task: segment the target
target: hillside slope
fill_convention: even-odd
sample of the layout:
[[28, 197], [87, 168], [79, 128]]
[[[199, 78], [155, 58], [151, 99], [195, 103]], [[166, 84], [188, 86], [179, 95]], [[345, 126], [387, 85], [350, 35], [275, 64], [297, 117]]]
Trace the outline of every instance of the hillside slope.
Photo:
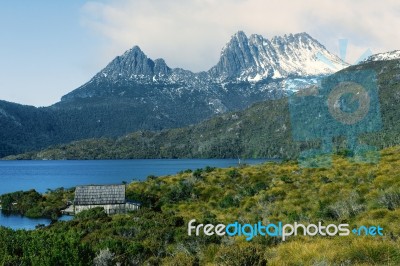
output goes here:
[[[37, 153], [31, 153], [9, 158], [14, 159], [90, 159], [145, 158], [236, 158], [240, 157], [255, 158], [292, 158], [297, 157], [299, 151], [318, 146], [318, 141], [306, 143], [293, 142], [287, 97], [277, 100], [271, 100], [256, 104], [243, 111], [227, 113], [196, 125], [177, 129], [165, 130], [160, 132], [142, 131], [136, 132], [117, 139], [104, 138], [100, 139], [91, 139], [53, 147]], [[377, 72], [379, 93], [380, 113], [382, 120], [382, 127], [380, 131], [372, 133], [364, 133], [359, 136], [361, 142], [381, 148], [400, 144], [400, 125], [397, 118], [400, 114], [400, 60], [392, 60], [388, 61], [374, 61], [350, 67], [338, 73], [371, 70]], [[343, 138], [338, 137], [336, 141], [337, 149], [343, 149]]]

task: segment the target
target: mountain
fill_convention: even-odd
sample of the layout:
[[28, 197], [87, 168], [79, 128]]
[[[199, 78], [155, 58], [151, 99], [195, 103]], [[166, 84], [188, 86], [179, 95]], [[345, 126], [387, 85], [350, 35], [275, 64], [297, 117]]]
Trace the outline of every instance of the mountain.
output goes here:
[[364, 62], [382, 61], [393, 60], [400, 59], [400, 50], [394, 50], [396, 51], [392, 51], [383, 53], [376, 54], [371, 56], [364, 60]]
[[[10, 159], [114, 159], [147, 158], [270, 158], [274, 157], [283, 158], [296, 158], [301, 150], [318, 147], [319, 141], [303, 142], [297, 142], [293, 141], [288, 102], [288, 97], [276, 100], [269, 100], [255, 104], [244, 110], [221, 114], [198, 124], [176, 129], [163, 130], [158, 132], [146, 131], [140, 131], [117, 138], [88, 139], [67, 144], [59, 145], [41, 151], [10, 157]], [[361, 70], [371, 70], [378, 74], [378, 82], [380, 105], [380, 113], [382, 120], [382, 128], [377, 132], [360, 134], [358, 142], [382, 148], [400, 145], [400, 125], [397, 120], [400, 113], [400, 59], [394, 60], [370, 61], [341, 70], [338, 74], [349, 73], [354, 73]], [[335, 146], [338, 151], [344, 148], [343, 138], [336, 138]]]
[[[292, 76], [313, 76], [318, 75], [331, 74], [349, 65], [336, 56], [332, 54], [321, 44], [306, 33], [292, 34], [286, 35], [282, 37], [275, 37], [270, 40], [266, 39], [260, 35], [254, 34], [247, 38], [244, 32], [239, 31], [223, 49], [221, 55], [219, 62], [209, 72], [216, 80], [237, 79], [247, 81], [257, 81], [267, 78], [286, 78]], [[322, 56], [333, 63], [328, 65], [318, 58]]]
[[[248, 37], [241, 31], [234, 35], [222, 50], [219, 62], [209, 70], [197, 73], [179, 68], [170, 68], [163, 59], [152, 60], [137, 46], [117, 57], [85, 84], [62, 97], [61, 101], [51, 106], [44, 108], [27, 107], [4, 102], [0, 102], [0, 122], [12, 125], [12, 131], [3, 126], [0, 130], [0, 156], [19, 153], [42, 148], [51, 145], [89, 138], [110, 137], [117, 137], [139, 130], [159, 130], [182, 127], [200, 122], [213, 116], [231, 111], [242, 110], [254, 103], [265, 100], [282, 98], [292, 90], [297, 90], [317, 82], [323, 76], [344, 68], [347, 64], [328, 51], [317, 41], [305, 33], [276, 37], [268, 40], [259, 35], [252, 35]], [[330, 60], [330, 65], [320, 60], [321, 56]]]
[[[275, 37], [270, 40], [266, 39], [260, 35], [254, 34], [248, 38], [243, 31], [238, 31], [231, 39], [222, 50], [219, 62], [208, 71], [196, 73], [178, 68], [172, 70], [163, 59], [151, 60], [137, 45], [122, 55], [117, 57], [87, 83], [63, 97], [61, 102], [67, 102], [79, 98], [102, 97], [116, 95], [124, 96], [137, 90], [138, 85], [169, 86], [168, 88], [158, 88], [162, 91], [166, 90], [173, 97], [178, 97], [189, 91], [199, 91], [214, 97], [213, 92], [223, 89], [220, 93], [226, 90], [222, 84], [228, 83], [268, 81], [291, 77], [310, 77], [331, 74], [349, 65], [336, 56], [332, 54], [322, 45], [306, 33], [291, 34], [280, 37]], [[326, 58], [332, 64], [326, 64], [320, 57]], [[261, 88], [257, 88], [252, 90], [256, 92]], [[274, 85], [274, 89], [280, 88]]]
[[45, 147], [53, 143], [60, 143], [57, 136], [61, 129], [57, 126], [54, 114], [55, 113], [49, 112], [48, 108], [39, 108], [12, 103], [4, 101], [0, 101], [0, 157], [9, 154], [21, 153], [36, 148]]

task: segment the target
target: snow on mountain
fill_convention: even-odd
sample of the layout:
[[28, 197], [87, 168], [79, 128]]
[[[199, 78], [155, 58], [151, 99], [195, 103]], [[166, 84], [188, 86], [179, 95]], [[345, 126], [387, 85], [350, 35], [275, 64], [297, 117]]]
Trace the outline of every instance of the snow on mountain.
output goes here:
[[[248, 38], [244, 32], [240, 31], [235, 34], [222, 50], [219, 62], [209, 70], [197, 73], [178, 68], [171, 69], [163, 59], [152, 60], [137, 46], [118, 56], [88, 82], [77, 89], [64, 96], [61, 101], [72, 100], [76, 98], [105, 97], [116, 95], [125, 96], [142, 94], [151, 90], [138, 89], [144, 86], [155, 90], [155, 96], [161, 94], [172, 99], [199, 92], [203, 97], [217, 99], [224, 102], [224, 95], [229, 94], [227, 89], [235, 90], [238, 95], [246, 95], [253, 100], [257, 97], [249, 95], [262, 93], [264, 98], [278, 97], [284, 91], [298, 83], [294, 81], [283, 82], [284, 79], [291, 79], [300, 77], [311, 81], [314, 77], [331, 74], [349, 65], [335, 55], [331, 54], [325, 47], [306, 33], [291, 34], [273, 38], [269, 40], [260, 35], [254, 34]], [[249, 82], [258, 85], [247, 88]], [[237, 86], [241, 82], [245, 83], [237, 87]]]
[[284, 35], [283, 37], [274, 37], [270, 40], [266, 39], [262, 35], [253, 34], [248, 38], [243, 31], [238, 31], [231, 39], [222, 50], [220, 59], [217, 65], [209, 71], [213, 76], [221, 80], [232, 79], [255, 82], [267, 78], [285, 78], [291, 76], [310, 76], [331, 74], [348, 66], [349, 65], [336, 56], [332, 54], [321, 44], [306, 33]]
[[332, 54], [322, 45], [306, 33], [284, 35], [283, 37], [277, 36], [269, 40], [260, 35], [254, 34], [249, 37], [243, 32], [239, 30], [231, 39], [222, 50], [219, 62], [207, 72], [194, 73], [180, 69], [170, 69], [163, 59], [152, 60], [146, 56], [140, 48], [136, 46], [117, 57], [95, 76], [94, 79], [123, 80], [161, 81], [166, 82], [188, 81], [188, 79], [212, 79], [218, 82], [226, 80], [256, 82], [268, 78], [285, 78], [291, 76], [310, 76], [331, 74], [349, 65], [336, 56]]
[[400, 50], [394, 50], [396, 51], [392, 51], [383, 53], [376, 54], [369, 57], [360, 63], [363, 63], [375, 61], [384, 61], [391, 60], [400, 59]]

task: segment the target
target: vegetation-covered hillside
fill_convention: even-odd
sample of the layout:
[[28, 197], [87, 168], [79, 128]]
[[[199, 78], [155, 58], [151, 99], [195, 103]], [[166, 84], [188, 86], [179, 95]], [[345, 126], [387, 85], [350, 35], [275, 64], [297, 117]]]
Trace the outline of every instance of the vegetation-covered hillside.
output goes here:
[[[100, 210], [95, 209], [78, 215], [73, 221], [56, 223], [48, 227], [26, 232], [0, 228], [0, 265], [94, 265], [114, 265], [118, 263], [125, 265], [400, 265], [400, 158], [400, 146], [382, 150], [379, 164], [358, 164], [336, 154], [331, 168], [300, 168], [296, 162], [268, 163], [261, 165], [224, 169], [207, 168], [194, 171], [184, 171], [176, 175], [157, 178], [149, 177], [147, 181], [130, 183], [127, 190], [128, 198], [143, 202], [143, 208], [139, 211], [123, 215], [107, 216]], [[321, 222], [326, 225], [344, 223], [354, 226], [382, 226], [384, 236], [357, 236], [353, 234], [346, 236], [291, 236], [283, 243], [280, 238], [257, 236], [246, 242], [245, 237], [187, 236], [187, 223], [194, 218], [200, 223], [256, 223], [261, 220], [264, 224], [280, 222], [289, 223], [300, 222], [306, 224]]]
[[[258, 103], [243, 111], [224, 114], [198, 124], [183, 128], [167, 130], [159, 132], [140, 131], [115, 139], [110, 138], [90, 139], [57, 146], [38, 152], [9, 157], [9, 159], [106, 159], [149, 158], [235, 158], [239, 157], [254, 158], [294, 158], [298, 156], [299, 151], [318, 146], [319, 142], [300, 143], [293, 141], [291, 124], [287, 98]], [[373, 70], [377, 74], [380, 109], [382, 124], [381, 130], [377, 132], [360, 134], [360, 141], [380, 148], [388, 147], [400, 144], [400, 126], [398, 119], [400, 112], [400, 60], [372, 62], [366, 64], [353, 66], [344, 70], [338, 74], [348, 73], [360, 70]], [[344, 148], [343, 138], [338, 138], [335, 143], [337, 149]]]

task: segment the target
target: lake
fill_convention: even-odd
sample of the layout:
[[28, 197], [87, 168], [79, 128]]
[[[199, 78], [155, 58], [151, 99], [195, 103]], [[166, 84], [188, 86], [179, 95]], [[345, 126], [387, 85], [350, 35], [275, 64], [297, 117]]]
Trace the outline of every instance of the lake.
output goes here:
[[[188, 169], [192, 169], [203, 168], [207, 166], [218, 167], [222, 167], [237, 166], [238, 162], [236, 159], [144, 159], [142, 160], [99, 160], [77, 161], [0, 161], [0, 194], [22, 190], [34, 189], [39, 192], [43, 193], [48, 189], [53, 189], [61, 187], [67, 188], [74, 187], [78, 185], [101, 184], [121, 184], [123, 181], [130, 182], [134, 180], [145, 180], [147, 176], [152, 175], [158, 176], [175, 174], [180, 171]], [[246, 160], [246, 163], [253, 164], [264, 162], [267, 160]]]
[[[50, 224], [50, 219], [42, 218], [35, 219], [29, 218], [20, 215], [10, 214], [12, 215], [7, 215], [1, 212], [0, 213], [0, 225], [6, 227], [8, 227], [14, 230], [20, 229], [31, 230], [35, 229], [37, 225], [41, 224], [46, 225], [46, 226]], [[72, 219], [74, 217], [70, 216], [64, 215], [59, 218], [59, 221], [67, 221]]]
[[[207, 166], [216, 167], [222, 167], [237, 166], [239, 160], [233, 159], [144, 159], [142, 160], [98, 160], [76, 161], [0, 161], [0, 194], [24, 190], [34, 189], [39, 192], [43, 193], [49, 189], [53, 189], [61, 187], [67, 188], [74, 187], [78, 185], [101, 184], [121, 184], [123, 181], [130, 182], [134, 180], [145, 180], [147, 176], [152, 175], [159, 176], [176, 174], [177, 172], [188, 169], [192, 169], [203, 168]], [[0, 219], [0, 225], [6, 226], [15, 229], [34, 229], [37, 224], [47, 224], [50, 222], [45, 219], [31, 219], [15, 215], [8, 216], [1, 214]], [[267, 161], [265, 160], [246, 160], [246, 164], [255, 164]]]

